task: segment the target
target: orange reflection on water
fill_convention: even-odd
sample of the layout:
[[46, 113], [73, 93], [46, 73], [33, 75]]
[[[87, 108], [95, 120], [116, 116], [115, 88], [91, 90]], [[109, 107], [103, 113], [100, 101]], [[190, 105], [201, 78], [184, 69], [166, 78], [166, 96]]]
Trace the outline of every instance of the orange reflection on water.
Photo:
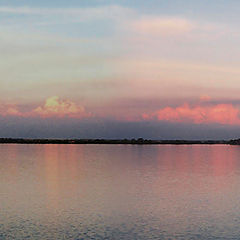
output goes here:
[[44, 154], [45, 170], [46, 188], [48, 200], [49, 207], [50, 209], [54, 209], [58, 208], [59, 190], [59, 146], [57, 145], [44, 145]]
[[70, 145], [60, 146], [59, 150], [60, 154], [61, 161], [60, 162], [61, 166], [60, 170], [61, 169], [63, 175], [67, 175], [71, 180], [76, 180], [83, 177], [84, 161], [84, 147], [85, 146], [72, 144], [73, 145]]
[[80, 181], [83, 176], [84, 160], [83, 146], [77, 145], [55, 145], [52, 144], [44, 146], [45, 175], [47, 196], [48, 196], [49, 208], [54, 209], [60, 208], [60, 204], [62, 203], [62, 199], [64, 199], [78, 191], [77, 187], [77, 181]]

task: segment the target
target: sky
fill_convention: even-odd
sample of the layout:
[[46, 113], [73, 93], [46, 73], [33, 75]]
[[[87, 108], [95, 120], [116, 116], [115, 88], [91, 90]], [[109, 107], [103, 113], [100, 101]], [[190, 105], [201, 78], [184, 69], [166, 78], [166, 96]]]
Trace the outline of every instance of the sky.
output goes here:
[[0, 137], [51, 138], [136, 138], [140, 137], [152, 139], [228, 139], [240, 137], [240, 99], [239, 95], [240, 83], [240, 50], [239, 46], [240, 2], [236, 0], [130, 0], [54, 0], [50, 1], [22, 0], [0, 0]]

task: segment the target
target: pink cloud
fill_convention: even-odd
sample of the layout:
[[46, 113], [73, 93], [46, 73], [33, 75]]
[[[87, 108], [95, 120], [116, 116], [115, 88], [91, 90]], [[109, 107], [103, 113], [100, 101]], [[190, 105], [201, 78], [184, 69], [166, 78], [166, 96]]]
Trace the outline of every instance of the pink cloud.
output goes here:
[[[107, 111], [103, 111], [102, 115], [96, 114], [100, 117], [109, 117], [112, 113], [116, 113], [115, 119], [127, 121], [155, 120], [173, 122], [187, 122], [199, 124], [216, 123], [234, 125], [240, 125], [240, 109], [232, 104], [222, 104], [210, 105], [205, 103], [210, 100], [210, 97], [203, 95], [198, 103], [194, 105], [190, 105], [187, 103], [176, 107], [166, 106], [154, 112], [141, 114], [139, 111], [133, 112], [126, 111], [126, 109], [122, 109], [120, 116], [117, 114], [121, 109], [116, 108], [111, 110], [111, 112]], [[66, 117], [82, 119], [80, 118], [92, 117], [92, 115], [87, 112], [83, 106], [67, 99], [62, 99], [57, 96], [54, 96], [47, 98], [43, 104], [27, 111], [22, 111], [22, 107], [19, 107], [15, 104], [0, 104], [0, 116], [30, 117], [51, 118], [53, 117], [60, 118]]]
[[143, 114], [143, 119], [148, 120], [154, 119], [172, 122], [182, 122], [205, 123], [212, 123], [229, 124], [236, 125], [240, 124], [240, 119], [239, 117], [240, 113], [239, 109], [231, 104], [220, 104], [213, 106], [201, 106], [199, 105], [191, 107], [187, 104], [174, 108], [172, 107], [166, 107], [159, 110], [152, 114]]
[[163, 36], [170, 35], [176, 35], [185, 33], [189, 32], [194, 28], [194, 24], [191, 22], [185, 19], [181, 18], [176, 18], [166, 17], [162, 18], [158, 17], [144, 17], [144, 18], [132, 22], [131, 26], [134, 31], [142, 34], [159, 35]]
[[18, 105], [12, 104], [0, 104], [0, 115], [5, 116], [22, 116], [22, 114], [19, 110], [17, 106]]

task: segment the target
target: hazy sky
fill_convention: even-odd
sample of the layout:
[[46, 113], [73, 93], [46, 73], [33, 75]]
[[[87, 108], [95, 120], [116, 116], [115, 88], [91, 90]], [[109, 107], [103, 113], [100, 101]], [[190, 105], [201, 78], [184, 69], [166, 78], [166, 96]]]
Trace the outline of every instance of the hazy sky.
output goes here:
[[240, 99], [239, 95], [240, 83], [240, 34], [239, 30], [240, 18], [240, 1], [236, 0], [123, 0], [119, 1], [89, 0], [20, 0], [0, 0], [0, 137], [71, 137], [116, 138], [120, 137], [177, 138], [195, 139], [200, 138], [234, 138], [240, 135]]

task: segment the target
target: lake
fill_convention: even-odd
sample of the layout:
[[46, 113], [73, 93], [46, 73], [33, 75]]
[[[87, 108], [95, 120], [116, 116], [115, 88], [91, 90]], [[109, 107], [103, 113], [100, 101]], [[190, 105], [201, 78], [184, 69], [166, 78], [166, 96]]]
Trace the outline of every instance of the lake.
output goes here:
[[216, 145], [53, 145], [32, 145], [2, 144], [0, 148], [0, 240], [25, 239], [118, 239], [147, 239], [240, 239], [240, 146]]

